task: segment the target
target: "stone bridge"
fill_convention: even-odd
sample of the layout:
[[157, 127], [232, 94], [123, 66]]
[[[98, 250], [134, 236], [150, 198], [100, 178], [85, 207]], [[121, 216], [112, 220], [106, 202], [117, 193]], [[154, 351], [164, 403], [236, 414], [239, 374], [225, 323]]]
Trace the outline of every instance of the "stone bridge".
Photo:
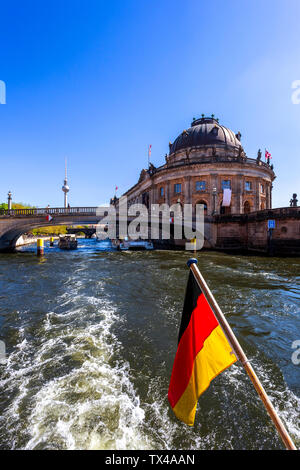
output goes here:
[[[96, 213], [97, 207], [75, 207], [73, 208], [49, 208], [0, 210], [0, 251], [13, 251], [16, 245], [16, 242], [21, 235], [33, 229], [47, 226], [68, 225], [82, 225], [91, 224], [95, 225], [102, 219]], [[49, 220], [49, 215], [53, 219]]]
[[[267, 254], [300, 256], [300, 207], [287, 207], [285, 208], [271, 209], [243, 214], [238, 214], [206, 216], [204, 226], [204, 247], [216, 249], [223, 251], [240, 251]], [[103, 220], [103, 216], [97, 215], [97, 207], [73, 207], [71, 208], [21, 209], [9, 210], [0, 210], [0, 251], [5, 252], [14, 251], [18, 238], [23, 234], [33, 229], [45, 226], [70, 225], [96, 225]], [[153, 240], [158, 248], [183, 248], [186, 240], [174, 240], [173, 236], [175, 224], [171, 224], [171, 235], [170, 240]], [[271, 233], [268, 229], [268, 222], [271, 218], [275, 220], [275, 228]], [[118, 227], [123, 219], [116, 214], [116, 229], [118, 234]], [[126, 223], [132, 222], [136, 216], [126, 217]], [[195, 228], [195, 220], [189, 228]], [[161, 230], [161, 218], [158, 223]], [[147, 226], [151, 225], [149, 220]], [[52, 219], [49, 222], [49, 215]]]
[[86, 227], [88, 226], [82, 226], [82, 228], [80, 227], [67, 227], [67, 233], [70, 234], [84, 234], [86, 239], [89, 239], [93, 237], [93, 236], [96, 232], [96, 226], [92, 226]]
[[[0, 252], [9, 252], [14, 251], [17, 241], [19, 237], [35, 228], [39, 228], [48, 226], [69, 225], [97, 225], [102, 220], [104, 216], [97, 215], [97, 207], [74, 207], [70, 208], [43, 208], [0, 210]], [[213, 247], [213, 242], [211, 239], [211, 217], [205, 217], [205, 236], [207, 247]], [[129, 216], [126, 219], [127, 223], [131, 222], [137, 217]], [[119, 222], [118, 213], [115, 220], [118, 227]], [[194, 221], [191, 228], [196, 226]], [[171, 239], [173, 230], [171, 225]], [[164, 242], [161, 247], [164, 247]]]

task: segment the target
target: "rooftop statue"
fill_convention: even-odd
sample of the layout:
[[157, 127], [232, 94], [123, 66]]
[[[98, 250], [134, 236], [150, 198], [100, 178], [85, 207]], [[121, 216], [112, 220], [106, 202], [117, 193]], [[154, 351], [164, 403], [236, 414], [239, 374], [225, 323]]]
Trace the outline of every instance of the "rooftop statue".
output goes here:
[[259, 148], [257, 155], [257, 163], [259, 163], [261, 161], [262, 153], [260, 149]]
[[298, 194], [294, 193], [292, 199], [290, 201], [290, 207], [297, 207], [298, 199], [297, 200], [297, 195]]
[[152, 175], [156, 172], [156, 168], [150, 161], [149, 165], [149, 169], [148, 171], [150, 175]]

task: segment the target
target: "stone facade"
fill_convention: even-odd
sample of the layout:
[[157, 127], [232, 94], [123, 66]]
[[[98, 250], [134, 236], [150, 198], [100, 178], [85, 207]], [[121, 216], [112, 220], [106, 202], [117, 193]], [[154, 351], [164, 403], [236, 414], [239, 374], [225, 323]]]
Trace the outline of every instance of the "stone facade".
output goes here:
[[[169, 144], [170, 152], [165, 157], [165, 164], [157, 168], [151, 165], [148, 170], [142, 170], [138, 182], [123, 195], [128, 197], [129, 205], [136, 203], [145, 203], [148, 207], [152, 204], [162, 204], [191, 203], [194, 208], [197, 203], [204, 203], [206, 216], [222, 213], [240, 214], [272, 208], [272, 183], [275, 178], [273, 168], [267, 163], [261, 161], [261, 155], [259, 151], [257, 158], [248, 158], [240, 142], [241, 134], [235, 134], [225, 127], [220, 125], [217, 119], [203, 117], [193, 121], [191, 128], [184, 130], [174, 142]], [[222, 206], [224, 187], [231, 189], [231, 202], [229, 207]]]
[[[300, 207], [288, 207], [269, 210], [260, 211], [237, 216], [225, 215], [221, 215], [214, 217], [212, 224], [212, 242], [214, 247], [223, 251], [241, 251], [277, 255], [300, 256]], [[275, 227], [272, 231], [268, 230], [268, 220], [275, 220]]]

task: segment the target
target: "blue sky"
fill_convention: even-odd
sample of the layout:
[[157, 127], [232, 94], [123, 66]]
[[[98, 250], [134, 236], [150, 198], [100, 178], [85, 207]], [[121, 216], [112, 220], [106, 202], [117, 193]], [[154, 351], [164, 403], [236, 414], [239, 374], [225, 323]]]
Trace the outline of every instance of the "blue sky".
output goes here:
[[13, 199], [41, 206], [63, 206], [63, 194], [64, 160], [67, 156], [70, 188], [69, 198], [72, 206], [96, 205], [109, 201], [117, 184], [120, 194], [135, 183], [142, 168], [147, 165], [147, 146], [152, 143], [152, 161], [157, 166], [163, 163], [169, 142], [190, 125], [193, 117], [214, 113], [225, 126], [242, 133], [242, 142], [248, 156], [255, 157], [259, 148], [271, 151], [277, 178], [274, 183], [273, 207], [287, 206], [293, 192], [300, 194], [300, 106], [292, 103], [292, 82], [300, 79], [299, 0], [216, 0], [212, 2], [198, 0], [128, 1], [77, 0], [27, 1], [5, 2], [1, 0], [0, 59], [0, 79], [6, 82], [6, 105], [0, 104], [0, 201], [5, 201], [9, 189], [13, 192]]

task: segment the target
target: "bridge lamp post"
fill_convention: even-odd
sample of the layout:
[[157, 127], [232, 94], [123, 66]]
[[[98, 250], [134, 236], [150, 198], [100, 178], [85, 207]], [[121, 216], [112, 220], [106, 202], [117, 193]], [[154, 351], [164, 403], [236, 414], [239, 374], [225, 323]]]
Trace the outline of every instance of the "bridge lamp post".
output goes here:
[[181, 209], [182, 207], [182, 205], [180, 197], [177, 199], [177, 204], [181, 205], [180, 206]]
[[10, 190], [8, 193], [8, 210], [11, 210], [12, 208], [12, 194]]
[[179, 218], [182, 215], [183, 216], [182, 212], [181, 212], [183, 208], [183, 205], [181, 201], [180, 196], [177, 200], [177, 210], [176, 208]]

